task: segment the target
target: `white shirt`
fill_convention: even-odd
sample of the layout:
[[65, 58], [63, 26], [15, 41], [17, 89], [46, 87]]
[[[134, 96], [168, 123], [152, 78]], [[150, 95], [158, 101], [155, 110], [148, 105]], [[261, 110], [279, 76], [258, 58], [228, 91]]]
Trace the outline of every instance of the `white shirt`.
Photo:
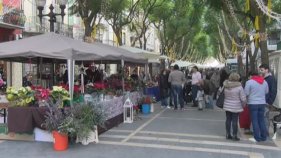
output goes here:
[[192, 85], [195, 85], [202, 79], [201, 74], [201, 73], [197, 71], [198, 72], [192, 73]]

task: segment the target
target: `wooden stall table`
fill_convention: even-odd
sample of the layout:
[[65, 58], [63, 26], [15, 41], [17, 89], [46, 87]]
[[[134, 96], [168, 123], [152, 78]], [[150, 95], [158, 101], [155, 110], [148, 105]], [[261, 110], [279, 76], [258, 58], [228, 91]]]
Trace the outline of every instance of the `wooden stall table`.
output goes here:
[[8, 107], [8, 132], [23, 133], [32, 133], [35, 127], [41, 128], [42, 130], [42, 124], [44, 123], [45, 119], [45, 114], [48, 109], [49, 108], [43, 107]]

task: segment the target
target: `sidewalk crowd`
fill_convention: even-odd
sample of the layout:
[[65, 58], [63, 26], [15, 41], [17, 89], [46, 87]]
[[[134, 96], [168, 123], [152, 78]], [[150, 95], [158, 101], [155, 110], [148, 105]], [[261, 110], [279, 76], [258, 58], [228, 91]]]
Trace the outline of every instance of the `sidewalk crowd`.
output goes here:
[[161, 70], [158, 80], [160, 92], [161, 106], [163, 108], [174, 108], [174, 110], [185, 110], [184, 105], [189, 102], [193, 102], [192, 107], [198, 107], [198, 110], [203, 110], [203, 108], [214, 109], [214, 102], [222, 92], [224, 95], [224, 99], [223, 108], [226, 114], [225, 129], [226, 127], [226, 139], [230, 139], [238, 142], [240, 139], [237, 134], [238, 130], [238, 120], [241, 128], [244, 128], [246, 134], [253, 134], [253, 138], [248, 139], [253, 142], [257, 142], [266, 141], [269, 135], [269, 110], [273, 105], [277, 92], [277, 84], [275, 78], [270, 72], [268, 64], [262, 64], [259, 68], [259, 72], [250, 71], [247, 78], [241, 78], [239, 74], [233, 72], [229, 74], [225, 69], [214, 69], [200, 70], [195, 65], [189, 73], [189, 70], [181, 71], [178, 65], [175, 65], [171, 70], [167, 69]]

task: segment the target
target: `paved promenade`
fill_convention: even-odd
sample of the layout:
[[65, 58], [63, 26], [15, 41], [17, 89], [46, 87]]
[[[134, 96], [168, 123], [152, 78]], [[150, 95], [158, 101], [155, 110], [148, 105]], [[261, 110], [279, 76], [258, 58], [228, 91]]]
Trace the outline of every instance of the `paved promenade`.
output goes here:
[[20, 157], [35, 158], [75, 158], [80, 157], [111, 158], [144, 158], [148, 157], [161, 158], [175, 158], [179, 157], [188, 158], [241, 158], [245, 157], [252, 158], [279, 158], [281, 154], [281, 149], [278, 145], [281, 141], [281, 131], [275, 142], [271, 140], [261, 143], [253, 143], [247, 140], [251, 136], [240, 134], [241, 141], [225, 140], [225, 131], [224, 127], [225, 113], [221, 109], [199, 111], [195, 108], [188, 107], [186, 111], [175, 111], [171, 109], [162, 109], [156, 104], [154, 113], [147, 115], [140, 115], [141, 120], [137, 120], [131, 124], [122, 124], [100, 135], [100, 143], [96, 144], [92, 144], [85, 146], [78, 144], [72, 144], [67, 151], [61, 152], [57, 152], [53, 151], [51, 143], [14, 141], [1, 141], [0, 146], [0, 158], [16, 158]]

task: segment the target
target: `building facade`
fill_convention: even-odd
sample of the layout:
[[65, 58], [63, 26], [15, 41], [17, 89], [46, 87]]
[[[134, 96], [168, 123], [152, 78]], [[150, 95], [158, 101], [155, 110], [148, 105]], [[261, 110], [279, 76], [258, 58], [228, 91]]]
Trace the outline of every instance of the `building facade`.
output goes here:
[[[24, 13], [23, 13], [21, 0], [0, 0], [0, 42], [3, 42], [15, 40], [22, 38], [22, 32], [24, 27], [25, 19]], [[12, 63], [0, 60], [0, 70], [1, 76], [7, 84], [8, 85], [21, 86], [22, 79], [19, 77], [13, 75], [16, 74], [20, 76], [22, 75], [22, 67], [20, 63]]]

